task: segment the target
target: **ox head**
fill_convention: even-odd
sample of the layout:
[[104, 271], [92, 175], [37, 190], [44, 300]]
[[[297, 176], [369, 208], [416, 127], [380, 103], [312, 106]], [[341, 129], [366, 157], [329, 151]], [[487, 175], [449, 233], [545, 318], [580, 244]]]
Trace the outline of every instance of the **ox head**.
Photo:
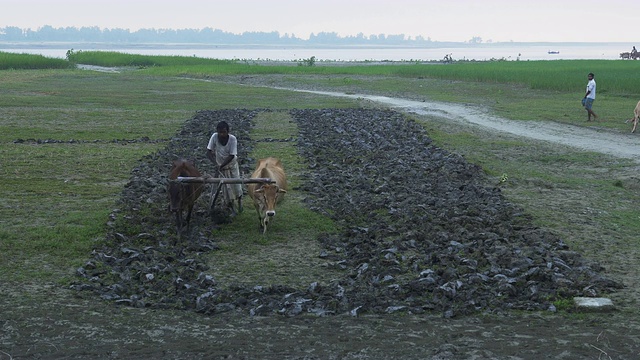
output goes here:
[[286, 191], [275, 184], [264, 184], [255, 190], [255, 196], [254, 198], [259, 208], [260, 217], [262, 221], [262, 225], [265, 230], [270, 218], [276, 215], [276, 211], [275, 210], [276, 204]]

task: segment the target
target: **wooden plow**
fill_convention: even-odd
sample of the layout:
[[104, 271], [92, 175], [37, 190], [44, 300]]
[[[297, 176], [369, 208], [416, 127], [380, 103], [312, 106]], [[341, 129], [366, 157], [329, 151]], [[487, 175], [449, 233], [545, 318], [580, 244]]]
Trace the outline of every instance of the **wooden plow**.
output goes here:
[[[270, 183], [275, 183], [276, 181], [269, 178], [220, 178], [205, 176], [199, 177], [178, 177], [175, 180], [171, 180], [180, 183], [193, 183], [214, 184], [218, 184], [215, 193], [212, 193], [210, 205], [209, 209], [213, 209], [222, 188], [224, 186], [228, 184], [242, 184], [259, 183], [263, 184]], [[237, 209], [240, 211], [242, 209]]]

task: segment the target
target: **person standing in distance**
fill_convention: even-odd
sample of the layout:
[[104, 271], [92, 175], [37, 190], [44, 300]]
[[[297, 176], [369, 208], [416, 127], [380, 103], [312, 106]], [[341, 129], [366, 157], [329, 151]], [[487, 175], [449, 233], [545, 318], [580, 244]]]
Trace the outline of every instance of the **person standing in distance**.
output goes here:
[[[237, 139], [234, 135], [230, 134], [230, 128], [227, 122], [222, 121], [217, 124], [216, 131], [210, 138], [207, 148], [207, 157], [217, 166], [220, 177], [229, 178], [240, 178], [240, 174], [237, 156]], [[233, 202], [238, 200], [238, 211], [242, 211], [242, 197], [243, 193], [241, 183], [236, 184], [226, 184], [222, 189], [226, 194], [222, 197], [228, 202], [224, 205], [234, 210]]]
[[584, 106], [587, 111], [588, 115], [588, 120], [586, 121], [591, 121], [592, 114], [595, 121], [598, 117], [592, 110], [592, 106], [596, 96], [596, 84], [593, 73], [588, 73], [588, 83], [586, 88], [586, 92], [584, 98]]

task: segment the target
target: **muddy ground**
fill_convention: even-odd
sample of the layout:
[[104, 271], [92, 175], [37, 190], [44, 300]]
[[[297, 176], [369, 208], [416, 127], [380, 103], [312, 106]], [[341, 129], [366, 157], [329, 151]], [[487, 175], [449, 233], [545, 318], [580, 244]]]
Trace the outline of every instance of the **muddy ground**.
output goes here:
[[[112, 216], [105, 242], [78, 272], [78, 280], [71, 289], [34, 287], [28, 306], [5, 287], [6, 305], [0, 325], [0, 358], [147, 358], [410, 359], [637, 359], [640, 355], [640, 321], [628, 318], [629, 311], [594, 314], [557, 311], [554, 301], [579, 296], [604, 296], [624, 290], [624, 283], [606, 274], [604, 268], [572, 251], [560, 238], [532, 226], [525, 212], [505, 200], [498, 185], [487, 183], [479, 169], [462, 158], [432, 146], [427, 134], [399, 113], [381, 110], [293, 110], [291, 114], [301, 131], [295, 144], [309, 164], [309, 183], [294, 191], [307, 193], [307, 206], [334, 218], [342, 228], [339, 233], [318, 238], [318, 258], [337, 267], [342, 276], [331, 281], [321, 277], [303, 287], [282, 284], [266, 287], [247, 281], [224, 285], [211, 276], [206, 254], [217, 250], [215, 233], [203, 231], [222, 219], [209, 216], [195, 218], [189, 242], [175, 244], [174, 232], [163, 208], [153, 206], [166, 198], [163, 177], [174, 154], [200, 150], [214, 123], [225, 117], [233, 124], [246, 152], [251, 150], [250, 125], [256, 111], [235, 110], [198, 113], [163, 151], [141, 160]], [[409, 186], [401, 179], [409, 174], [426, 180], [418, 186]], [[246, 174], [251, 162], [242, 163]]]

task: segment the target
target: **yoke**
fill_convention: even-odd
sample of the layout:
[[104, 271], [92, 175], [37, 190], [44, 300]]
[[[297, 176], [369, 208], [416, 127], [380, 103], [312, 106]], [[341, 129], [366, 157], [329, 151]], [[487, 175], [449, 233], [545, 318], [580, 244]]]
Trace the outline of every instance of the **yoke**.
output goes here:
[[[225, 184], [244, 184], [259, 183], [264, 184], [268, 183], [272, 184], [277, 182], [269, 178], [247, 178], [249, 179], [241, 178], [218, 178], [206, 176], [202, 176], [200, 177], [178, 177], [174, 180], [169, 180], [183, 184], [181, 183], [189, 183], [218, 184], [216, 191], [212, 195], [212, 199], [210, 205], [210, 209], [213, 209], [220, 192], [222, 188]], [[240, 211], [242, 209], [237, 209]]]
[[269, 178], [247, 178], [249, 179], [241, 178], [217, 178], [206, 176], [200, 177], [177, 177], [174, 181], [182, 183], [205, 183], [209, 184], [214, 183], [235, 184], [242, 183], [240, 184], [257, 183], [276, 183], [276, 181]]

